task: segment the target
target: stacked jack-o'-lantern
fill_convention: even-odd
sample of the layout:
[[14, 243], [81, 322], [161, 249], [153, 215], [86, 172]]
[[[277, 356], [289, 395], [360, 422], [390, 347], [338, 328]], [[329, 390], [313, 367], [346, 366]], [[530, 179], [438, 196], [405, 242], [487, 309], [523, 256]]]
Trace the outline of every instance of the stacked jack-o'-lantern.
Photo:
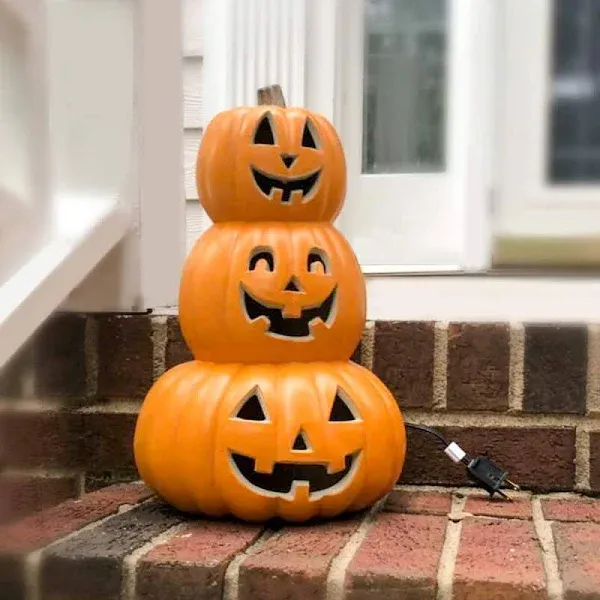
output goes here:
[[303, 109], [261, 104], [220, 113], [207, 127], [198, 154], [196, 176], [201, 203], [215, 224], [198, 239], [187, 259], [181, 280], [179, 314], [182, 332], [196, 360], [176, 366], [158, 379], [145, 398], [136, 427], [134, 448], [139, 474], [156, 492], [180, 510], [215, 516], [231, 514], [246, 520], [265, 520], [276, 516], [295, 522], [364, 509], [385, 495], [396, 482], [404, 463], [406, 440], [402, 416], [392, 395], [374, 374], [349, 360], [360, 340], [365, 321], [365, 287], [359, 265], [347, 241], [331, 224], [345, 200], [346, 170], [342, 145], [332, 125], [323, 117]]

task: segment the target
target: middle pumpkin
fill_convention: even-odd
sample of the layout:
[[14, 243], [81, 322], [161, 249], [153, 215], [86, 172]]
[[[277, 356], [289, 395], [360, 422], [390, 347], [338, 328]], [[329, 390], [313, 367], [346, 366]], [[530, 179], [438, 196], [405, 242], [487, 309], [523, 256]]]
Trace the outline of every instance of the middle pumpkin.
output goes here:
[[334, 227], [326, 223], [237, 223], [216, 223], [199, 238], [188, 257], [182, 274], [179, 302], [180, 325], [185, 339], [197, 360], [213, 362], [236, 362], [240, 363], [349, 360], [360, 341], [366, 317], [365, 287], [359, 264], [348, 242]]

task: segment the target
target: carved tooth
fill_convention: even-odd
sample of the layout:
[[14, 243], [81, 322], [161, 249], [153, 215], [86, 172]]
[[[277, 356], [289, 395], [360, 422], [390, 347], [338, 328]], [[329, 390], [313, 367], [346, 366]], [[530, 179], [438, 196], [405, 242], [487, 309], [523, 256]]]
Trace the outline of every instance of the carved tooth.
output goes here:
[[270, 474], [273, 472], [274, 465], [274, 461], [270, 459], [266, 458], [256, 458], [255, 463], [254, 470], [259, 473]]
[[288, 303], [282, 310], [282, 314], [284, 318], [300, 318], [302, 314], [302, 310], [301, 306], [297, 303]]
[[345, 469], [346, 466], [345, 461], [345, 457], [341, 456], [330, 461], [327, 467], [327, 473], [330, 475], [337, 473]]

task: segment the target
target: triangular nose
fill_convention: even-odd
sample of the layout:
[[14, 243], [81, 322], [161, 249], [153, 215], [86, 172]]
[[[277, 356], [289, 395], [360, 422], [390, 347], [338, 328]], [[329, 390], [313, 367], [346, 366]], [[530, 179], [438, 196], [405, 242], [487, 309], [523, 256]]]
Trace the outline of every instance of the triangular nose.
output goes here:
[[292, 449], [295, 450], [308, 450], [309, 448], [308, 440], [307, 440], [305, 432], [301, 430], [296, 437]]
[[301, 284], [299, 282], [295, 277], [292, 277], [285, 286], [284, 291], [298, 292], [301, 292], [302, 290]]
[[282, 153], [281, 158], [285, 166], [289, 169], [293, 165], [297, 158], [297, 155], [293, 154], [289, 154]]

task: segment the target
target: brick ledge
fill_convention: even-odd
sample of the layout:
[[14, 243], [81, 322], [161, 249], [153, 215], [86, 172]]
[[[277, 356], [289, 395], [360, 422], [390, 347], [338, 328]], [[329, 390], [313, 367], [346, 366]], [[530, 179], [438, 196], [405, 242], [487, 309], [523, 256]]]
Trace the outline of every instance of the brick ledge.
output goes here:
[[135, 483], [107, 487], [0, 528], [0, 588], [6, 600], [44, 599], [79, 600], [83, 598], [137, 600], [238, 599], [321, 598], [361, 600], [384, 597], [437, 598], [542, 598], [580, 597], [600, 599], [600, 565], [595, 559], [600, 531], [600, 501], [568, 493], [539, 496], [517, 494], [513, 503], [491, 501], [477, 491], [410, 487], [396, 488], [383, 504], [370, 512], [329, 522], [290, 527], [273, 524], [264, 527], [227, 520], [213, 521], [186, 518], [158, 501], [143, 484]]

